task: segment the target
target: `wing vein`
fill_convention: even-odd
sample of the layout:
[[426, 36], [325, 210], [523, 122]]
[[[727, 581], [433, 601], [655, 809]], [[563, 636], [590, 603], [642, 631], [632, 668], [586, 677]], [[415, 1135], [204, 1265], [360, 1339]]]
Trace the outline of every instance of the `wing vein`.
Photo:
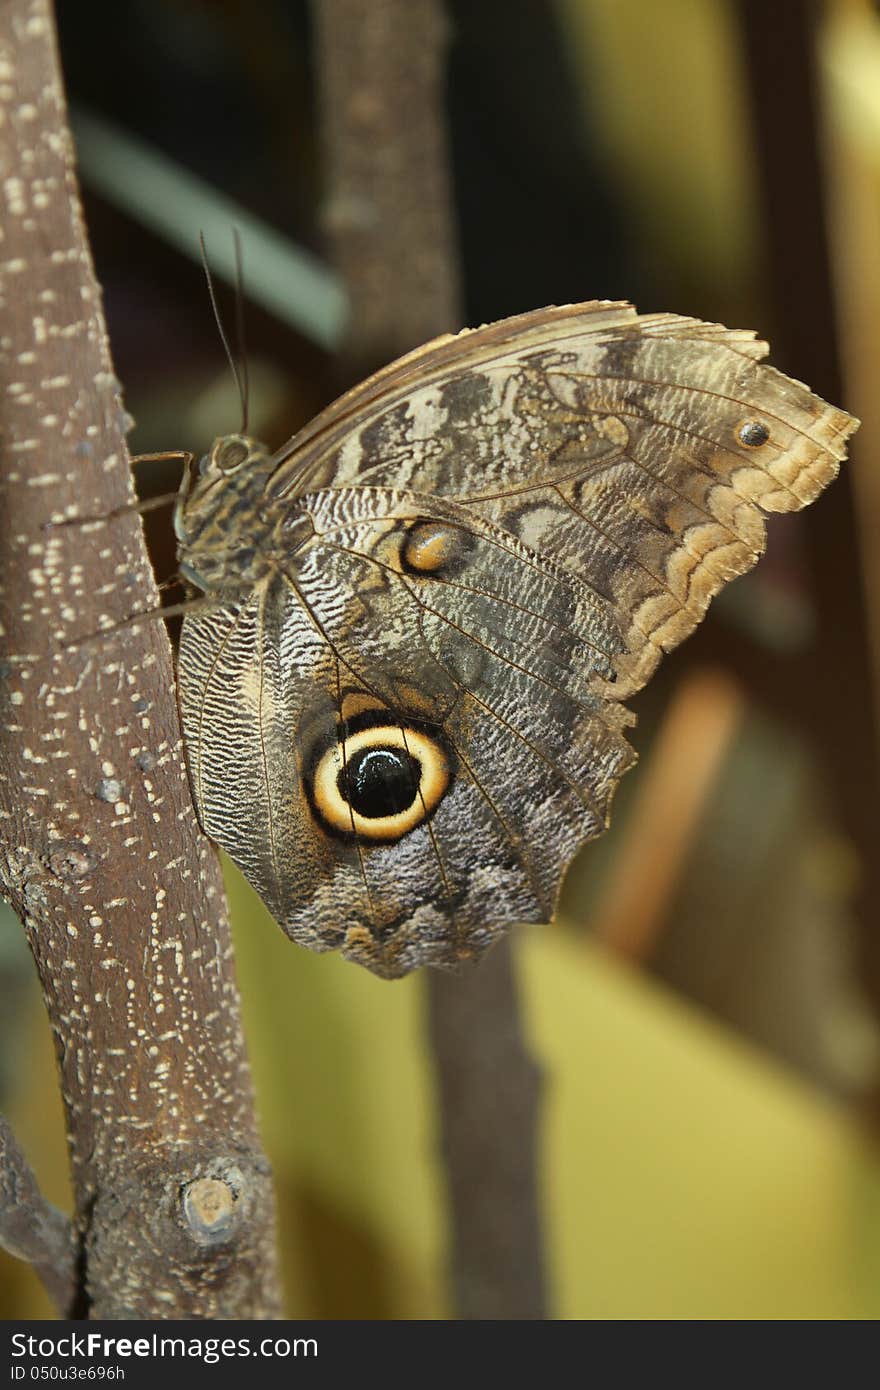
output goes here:
[[439, 619], [469, 641], [480, 647], [486, 652], [511, 668], [543, 685], [550, 690], [570, 700], [587, 715], [594, 716], [600, 712], [594, 706], [586, 703], [573, 693], [519, 664], [484, 641], [481, 637], [469, 632], [446, 615], [422, 600], [413, 588], [400, 573], [387, 564], [370, 555], [331, 543], [328, 548], [366, 560], [400, 582], [413, 599], [421, 608]]
[[[366, 896], [367, 907], [373, 927], [378, 933], [378, 921], [368, 880], [360, 836], [357, 830], [354, 817], [354, 809], [348, 801], [352, 833], [354, 839]], [[348, 788], [348, 766], [346, 749], [345, 724], [343, 717], [340, 668], [339, 656], [334, 652], [336, 675], [336, 692], [340, 737], [345, 784]]]

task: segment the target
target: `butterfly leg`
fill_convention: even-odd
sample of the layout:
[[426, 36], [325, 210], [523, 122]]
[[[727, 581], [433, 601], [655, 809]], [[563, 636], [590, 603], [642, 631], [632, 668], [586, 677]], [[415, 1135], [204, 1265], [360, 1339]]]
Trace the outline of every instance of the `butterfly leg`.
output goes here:
[[[42, 529], [48, 531], [72, 525], [88, 525], [108, 522], [125, 515], [146, 513], [174, 503], [179, 496], [180, 488], [172, 492], [166, 493], [125, 505], [98, 516], [84, 516], [66, 517], [55, 520], [50, 520], [42, 524]], [[133, 466], [141, 462], [174, 459], [183, 459], [183, 474], [185, 478], [196, 455], [192, 451], [173, 450], [160, 453], [144, 454], [133, 456], [130, 461]]]

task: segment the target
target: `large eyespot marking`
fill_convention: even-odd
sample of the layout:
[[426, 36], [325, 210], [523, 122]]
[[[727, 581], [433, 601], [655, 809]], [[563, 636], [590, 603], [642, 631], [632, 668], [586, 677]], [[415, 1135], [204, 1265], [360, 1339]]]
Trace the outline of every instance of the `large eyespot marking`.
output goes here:
[[340, 835], [382, 842], [396, 841], [419, 825], [437, 808], [449, 785], [452, 771], [449, 754], [435, 733], [414, 727], [410, 722], [388, 723], [388, 710], [373, 710], [350, 721], [344, 734], [318, 757], [309, 788], [313, 809], [326, 828]]
[[416, 574], [428, 575], [451, 570], [466, 556], [470, 547], [470, 538], [467, 533], [458, 528], [427, 520], [415, 522], [405, 533], [401, 550], [401, 559], [404, 569]]
[[751, 420], [744, 423], [738, 431], [740, 442], [748, 447], [760, 447], [770, 439], [770, 432], [768, 428], [763, 422]]

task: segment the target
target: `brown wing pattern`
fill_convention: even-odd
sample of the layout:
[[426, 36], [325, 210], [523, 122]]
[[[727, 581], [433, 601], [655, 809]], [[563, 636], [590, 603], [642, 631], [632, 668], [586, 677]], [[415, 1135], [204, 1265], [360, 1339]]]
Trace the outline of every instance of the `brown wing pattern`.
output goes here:
[[[623, 699], [647, 680], [659, 658], [689, 634], [722, 584], [751, 568], [765, 546], [764, 513], [796, 510], [811, 501], [835, 475], [857, 421], [760, 361], [768, 348], [751, 333], [666, 314], [639, 316], [630, 305], [598, 304], [543, 310], [431, 345], [379, 374], [326, 412], [298, 441], [273, 482], [278, 491], [355, 483], [406, 488], [456, 499], [579, 574], [616, 607], [626, 638], [616, 695]], [[766, 430], [764, 443], [746, 443], [740, 432], [750, 424]]]
[[[384, 488], [321, 492], [301, 502], [315, 528], [314, 538], [249, 600], [188, 618], [182, 638], [182, 708], [193, 783], [204, 827], [234, 858], [289, 935], [314, 949], [339, 949], [383, 976], [397, 976], [423, 964], [452, 965], [479, 954], [514, 920], [546, 921], [552, 915], [562, 871], [580, 844], [604, 830], [612, 791], [631, 758], [618, 710], [589, 689], [594, 674], [610, 677], [619, 634], [612, 614], [589, 587], [459, 506]], [[315, 770], [332, 747], [355, 747], [363, 720], [440, 752], [450, 771], [446, 790], [407, 833], [384, 840], [343, 821], [328, 822]], [[404, 557], [414, 529], [428, 523], [464, 540], [451, 572], [408, 570]]]
[[[284, 450], [267, 489], [282, 518], [249, 592], [186, 620], [181, 647], [181, 700], [193, 783], [204, 827], [237, 861], [289, 935], [318, 950], [337, 949], [385, 977], [477, 956], [512, 922], [550, 917], [564, 870], [578, 846], [604, 829], [614, 788], [633, 758], [622, 731], [630, 718], [620, 702], [646, 681], [658, 659], [691, 631], [722, 584], [751, 567], [764, 547], [766, 513], [803, 507], [834, 477], [855, 421], [759, 361], [767, 349], [750, 334], [667, 315], [637, 316], [629, 306], [600, 304], [544, 311], [428, 345], [343, 397]], [[395, 772], [380, 814], [372, 804], [370, 775], [383, 758]]]

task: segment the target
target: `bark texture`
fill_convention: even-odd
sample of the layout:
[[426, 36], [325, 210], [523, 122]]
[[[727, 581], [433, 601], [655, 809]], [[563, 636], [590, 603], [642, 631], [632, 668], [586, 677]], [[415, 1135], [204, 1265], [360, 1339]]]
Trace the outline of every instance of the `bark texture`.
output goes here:
[[[125, 415], [111, 364], [101, 308], [80, 212], [48, 0], [7, 0], [0, 8], [0, 157], [3, 239], [0, 261], [0, 635], [0, 886], [23, 920], [40, 976], [56, 1046], [69, 1134], [82, 1291], [93, 1318], [272, 1317], [278, 1308], [270, 1174], [258, 1142], [219, 865], [194, 816], [179, 733], [170, 645], [160, 620], [114, 630], [115, 624], [159, 605], [136, 514], [107, 515], [132, 502]], [[105, 517], [86, 524], [56, 524], [70, 517]]]

